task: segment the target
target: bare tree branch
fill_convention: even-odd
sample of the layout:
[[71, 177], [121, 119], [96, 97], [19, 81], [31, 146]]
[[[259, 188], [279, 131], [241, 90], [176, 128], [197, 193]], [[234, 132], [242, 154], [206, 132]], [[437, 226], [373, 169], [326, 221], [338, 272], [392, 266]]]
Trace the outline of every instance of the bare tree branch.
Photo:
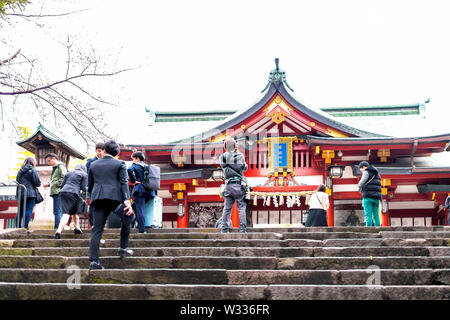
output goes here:
[[119, 107], [119, 105], [111, 103], [107, 101], [99, 99], [100, 98], [95, 97], [80, 86], [70, 81], [67, 82], [73, 85], [73, 86], [77, 88], [85, 94], [89, 96], [91, 98], [98, 102], [102, 103], [103, 104], [111, 105], [112, 106]]
[[[87, 11], [86, 9], [54, 14], [43, 11], [49, 6], [47, 2], [40, 1], [38, 5], [33, 6], [26, 0], [6, 0], [8, 4], [18, 1], [25, 4], [18, 7], [12, 6], [6, 7], [8, 12], [0, 14], [0, 45], [11, 51], [17, 51], [17, 46], [14, 42], [16, 32], [21, 36], [22, 26], [32, 27], [32, 32], [37, 31], [54, 41], [55, 45], [64, 47], [67, 60], [60, 65], [58, 77], [54, 77], [48, 72], [49, 68], [41, 57], [33, 57], [34, 51], [28, 51], [25, 45], [10, 57], [0, 57], [0, 111], [1, 119], [0, 130], [5, 120], [9, 127], [9, 122], [15, 127], [18, 121], [22, 121], [23, 115], [42, 118], [42, 123], [51, 123], [58, 131], [65, 132], [72, 128], [86, 143], [87, 148], [91, 147], [95, 142], [111, 137], [108, 133], [107, 106], [120, 107], [97, 94], [96, 90], [106, 91], [109, 86], [98, 86], [98, 81], [92, 81], [95, 79], [112, 77], [137, 68], [120, 68], [119, 64], [120, 50], [115, 59], [110, 56], [102, 57], [93, 46], [87, 49], [85, 43], [76, 43], [77, 35], [66, 35], [63, 41], [60, 35], [51, 28], [47, 29], [41, 28], [52, 22], [52, 18], [69, 16]], [[8, 30], [9, 40], [6, 34], [2, 30]], [[51, 64], [51, 68], [56, 66]], [[41, 18], [50, 18], [46, 20]]]
[[[66, 119], [68, 123], [72, 125], [72, 126], [79, 134], [83, 139], [88, 146], [89, 144], [89, 143], [83, 132], [81, 132], [77, 126], [73, 124], [71, 120], [55, 105], [51, 102], [45, 98], [36, 93], [31, 93], [35, 96], [49, 104], [53, 109], [56, 113], [56, 111]], [[93, 140], [91, 140], [92, 143], [96, 142]]]
[[83, 9], [79, 10], [70, 12], [55, 14], [29, 14], [9, 13], [5, 13], [5, 16], [9, 16], [25, 18], [40, 18], [57, 17], [61, 17], [75, 14], [83, 12], [88, 11], [88, 9]]
[[0, 66], [6, 64], [10, 63], [11, 61], [17, 57], [20, 53], [21, 49], [19, 49], [14, 55], [9, 58], [2, 61], [0, 61]]
[[52, 88], [49, 90], [52, 90], [54, 92], [64, 100], [68, 102], [69, 104], [73, 106], [76, 111], [90, 123], [91, 127], [97, 131], [97, 132], [103, 136], [107, 137], [108, 135], [100, 130], [88, 115], [87, 115], [74, 103], [63, 95], [54, 89]]
[[128, 71], [134, 70], [134, 68], [129, 68], [131, 69], [123, 69], [115, 72], [109, 73], [97, 73], [81, 74], [74, 76], [68, 78], [63, 80], [57, 81], [47, 85], [27, 90], [21, 90], [8, 92], [4, 92], [0, 91], [0, 95], [11, 95], [9, 96], [27, 94], [33, 93], [37, 91], [41, 91], [70, 81], [71, 80], [77, 79], [83, 77], [103, 77], [112, 76]]
[[67, 62], [66, 79], [68, 78], [69, 71], [70, 65], [70, 50], [72, 46], [69, 42], [70, 40], [69, 36], [67, 36], [67, 53], [68, 57]]

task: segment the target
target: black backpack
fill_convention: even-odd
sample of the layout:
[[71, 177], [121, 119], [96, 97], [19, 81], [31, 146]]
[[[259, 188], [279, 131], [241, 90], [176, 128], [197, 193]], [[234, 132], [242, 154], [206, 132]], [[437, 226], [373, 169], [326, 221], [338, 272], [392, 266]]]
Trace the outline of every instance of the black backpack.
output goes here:
[[144, 164], [144, 178], [142, 182], [142, 184], [146, 190], [159, 190], [160, 188], [160, 168], [152, 165]]

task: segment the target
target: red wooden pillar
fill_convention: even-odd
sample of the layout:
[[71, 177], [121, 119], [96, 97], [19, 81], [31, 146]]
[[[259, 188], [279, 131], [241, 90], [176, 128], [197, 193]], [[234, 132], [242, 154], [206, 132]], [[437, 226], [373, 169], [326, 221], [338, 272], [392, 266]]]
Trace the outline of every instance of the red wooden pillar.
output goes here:
[[[387, 227], [388, 225], [389, 227], [389, 211], [386, 211], [384, 214], [381, 209], [381, 226]], [[381, 208], [381, 205], [380, 206]]]
[[382, 213], [382, 217], [381, 226], [387, 226], [385, 227], [389, 226], [389, 215], [387, 211], [386, 213]]
[[329, 208], [327, 212], [327, 222], [329, 227], [333, 227], [334, 225], [334, 203], [332, 195], [330, 198], [329, 196]]
[[189, 210], [187, 195], [187, 194], [185, 191], [183, 194], [183, 201], [185, 208], [185, 213], [181, 218], [178, 214], [177, 219], [177, 228], [188, 228], [189, 216], [188, 214]]
[[232, 208], [231, 218], [232, 226], [232, 227], [237, 228], [239, 227], [239, 214], [237, 206], [237, 202], [235, 202]]

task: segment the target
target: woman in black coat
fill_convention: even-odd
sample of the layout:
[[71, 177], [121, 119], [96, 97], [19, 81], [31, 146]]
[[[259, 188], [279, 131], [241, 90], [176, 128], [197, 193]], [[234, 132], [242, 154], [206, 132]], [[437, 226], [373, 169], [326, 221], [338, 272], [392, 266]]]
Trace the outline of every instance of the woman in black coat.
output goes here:
[[83, 234], [79, 226], [79, 216], [78, 216], [81, 206], [82, 199], [80, 195], [81, 191], [86, 192], [88, 184], [88, 177], [86, 171], [86, 166], [82, 164], [77, 164], [75, 169], [67, 173], [64, 177], [59, 194], [63, 213], [59, 226], [55, 234], [55, 238], [60, 239], [62, 230], [71, 216], [75, 225], [74, 234]]
[[[39, 174], [35, 168], [36, 164], [35, 158], [31, 157], [27, 157], [21, 167], [17, 175], [16, 180], [18, 183], [24, 185], [26, 188], [26, 197], [25, 222], [24, 227], [28, 230], [29, 223], [34, 206], [36, 201], [37, 193], [36, 188], [40, 186], [41, 184], [40, 178]], [[21, 216], [19, 221], [22, 221]], [[20, 225], [17, 227], [21, 227]]]

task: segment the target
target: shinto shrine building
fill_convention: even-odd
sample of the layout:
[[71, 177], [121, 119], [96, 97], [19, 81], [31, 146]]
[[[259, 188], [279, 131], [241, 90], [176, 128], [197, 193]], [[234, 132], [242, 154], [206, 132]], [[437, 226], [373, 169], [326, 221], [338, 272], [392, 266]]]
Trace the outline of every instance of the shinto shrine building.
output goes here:
[[[450, 133], [443, 134], [405, 137], [367, 131], [348, 124], [345, 118], [377, 118], [377, 122], [383, 123], [385, 119], [397, 119], [410, 116], [420, 119], [427, 102], [405, 105], [315, 109], [307, 107], [292, 96], [292, 90], [286, 82], [285, 72], [279, 68], [276, 59], [276, 68], [270, 72], [269, 81], [260, 98], [254, 105], [238, 111], [184, 112], [161, 112], [151, 113], [158, 136], [170, 137], [175, 132], [182, 135], [171, 141], [157, 141], [153, 138], [147, 143], [122, 143], [120, 158], [129, 162], [133, 150], [143, 151], [151, 163], [161, 168], [161, 190], [157, 193], [163, 200], [163, 227], [211, 227], [222, 212], [223, 200], [219, 194], [220, 186], [223, 182], [217, 156], [223, 153], [223, 139], [229, 135], [238, 141], [240, 151], [245, 154], [249, 169], [245, 173], [249, 184], [253, 189], [248, 207], [248, 225], [253, 226], [297, 225], [306, 221], [308, 198], [320, 183], [326, 184], [329, 197], [328, 226], [341, 226], [353, 208], [363, 224], [364, 218], [360, 192], [357, 186], [360, 175], [357, 164], [364, 159], [378, 168], [382, 177], [383, 197], [380, 208], [382, 226], [410, 225], [414, 226], [442, 224], [448, 215], [442, 206], [450, 190], [450, 165], [437, 165], [430, 162], [432, 154], [446, 154], [450, 139]], [[237, 227], [237, 210], [233, 210], [232, 224]]]

